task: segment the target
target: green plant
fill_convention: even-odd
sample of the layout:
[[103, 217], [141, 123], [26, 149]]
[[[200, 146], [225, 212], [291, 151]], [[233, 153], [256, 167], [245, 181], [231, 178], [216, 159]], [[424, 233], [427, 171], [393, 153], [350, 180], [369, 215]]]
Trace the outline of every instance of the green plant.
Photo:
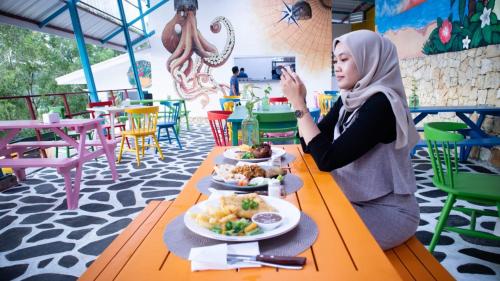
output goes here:
[[422, 49], [424, 54], [434, 54], [447, 52], [458, 51], [494, 44], [500, 44], [500, 23], [498, 20], [497, 15], [493, 12], [495, 4], [495, 0], [450, 0], [450, 9], [454, 6], [456, 1], [458, 4], [458, 11], [459, 19], [454, 21], [451, 12], [447, 19], [437, 18], [437, 27], [432, 31]]

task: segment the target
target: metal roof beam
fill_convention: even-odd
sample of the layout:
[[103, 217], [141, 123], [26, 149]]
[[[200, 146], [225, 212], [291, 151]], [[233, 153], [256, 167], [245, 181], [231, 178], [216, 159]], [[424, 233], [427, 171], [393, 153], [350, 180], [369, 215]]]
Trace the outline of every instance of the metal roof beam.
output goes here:
[[131, 45], [134, 46], [140, 43], [150, 37], [154, 35], [155, 33], [155, 31], [153, 31], [149, 33], [132, 41], [131, 40]]
[[45, 26], [51, 21], [60, 15], [68, 9], [68, 4], [65, 5], [50, 15], [41, 21], [38, 25], [41, 28]]
[[85, 44], [85, 40], [82, 29], [78, 14], [77, 4], [75, 3], [79, 0], [71, 0], [66, 3], [70, 13], [74, 33], [77, 44], [78, 49], [83, 70], [86, 78], [88, 89], [90, 93], [91, 102], [95, 102], [99, 100], [98, 97], [94, 79], [93, 76], [90, 62]]
[[143, 18], [160, 7], [164, 4], [168, 2], [170, 0], [163, 0], [158, 3], [152, 7], [150, 8], [141, 15], [128, 23], [126, 23], [126, 22], [122, 24], [122, 27], [118, 28], [102, 39], [101, 42], [103, 44], [107, 42], [120, 33], [124, 28], [124, 26], [128, 29], [130, 27], [135, 23]]
[[[133, 48], [128, 28], [122, 28], [124, 35], [129, 56], [131, 64], [131, 68], [132, 68], [140, 100], [144, 100], [144, 95], [142, 90], [142, 86], [139, 77]], [[127, 22], [125, 13], [122, 0], [117, 0], [120, 16], [122, 22], [122, 26], [127, 26]]]

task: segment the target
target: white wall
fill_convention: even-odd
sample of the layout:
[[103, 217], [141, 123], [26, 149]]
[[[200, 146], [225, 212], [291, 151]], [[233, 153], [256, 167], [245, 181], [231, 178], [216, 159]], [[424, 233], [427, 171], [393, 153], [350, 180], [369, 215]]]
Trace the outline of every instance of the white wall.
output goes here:
[[[259, 24], [259, 20], [253, 11], [253, 0], [198, 0], [197, 22], [198, 28], [203, 36], [210, 42], [216, 45], [219, 50], [223, 48], [227, 37], [225, 27], [216, 35], [209, 30], [211, 20], [218, 16], [225, 16], [232, 24], [235, 31], [235, 47], [228, 61], [220, 67], [212, 69], [212, 74], [216, 81], [228, 84], [231, 76], [231, 71], [234, 61], [234, 57], [263, 56], [296, 56], [289, 52], [278, 52], [271, 45]], [[150, 40], [151, 46], [153, 86], [151, 90], [155, 98], [166, 98], [168, 94], [173, 97], [177, 96], [170, 73], [166, 69], [166, 62], [170, 54], [164, 48], [161, 42], [161, 34], [166, 23], [174, 17], [175, 13], [172, 0], [161, 7], [150, 16], [150, 28], [156, 30], [154, 37]], [[322, 91], [331, 87], [331, 75], [328, 70], [324, 76], [316, 73], [309, 73], [306, 68], [301, 67], [301, 60], [296, 61], [298, 73], [306, 84], [309, 92]], [[212, 95], [208, 104], [204, 108], [199, 97], [186, 103], [193, 116], [206, 116], [206, 111], [220, 109], [218, 100], [220, 96]], [[273, 96], [280, 94], [279, 87], [273, 87]], [[314, 99], [311, 94], [308, 98], [309, 104], [314, 104]], [[153, 0], [152, 5], [156, 4], [159, 0]]]

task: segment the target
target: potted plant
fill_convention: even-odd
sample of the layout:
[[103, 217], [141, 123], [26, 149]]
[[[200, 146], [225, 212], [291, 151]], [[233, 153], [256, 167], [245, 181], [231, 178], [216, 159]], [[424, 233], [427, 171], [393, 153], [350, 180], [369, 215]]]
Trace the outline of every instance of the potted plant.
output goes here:
[[250, 86], [245, 86], [245, 92], [250, 95], [248, 100], [245, 105], [247, 112], [247, 117], [242, 120], [241, 128], [242, 132], [242, 143], [250, 146], [260, 144], [259, 135], [259, 126], [258, 121], [254, 115], [253, 112], [254, 105], [262, 99], [256, 97], [253, 91], [254, 88], [259, 88], [249, 84]]

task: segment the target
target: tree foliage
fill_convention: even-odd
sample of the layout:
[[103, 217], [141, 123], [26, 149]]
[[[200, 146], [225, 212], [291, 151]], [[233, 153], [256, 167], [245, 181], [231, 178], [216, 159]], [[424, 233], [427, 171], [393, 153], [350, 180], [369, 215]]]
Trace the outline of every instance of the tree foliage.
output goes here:
[[[69, 39], [12, 26], [0, 24], [0, 97], [11, 96], [36, 95], [45, 95], [50, 93], [83, 91], [87, 85], [57, 85], [55, 78], [82, 68], [75, 40]], [[24, 99], [11, 99], [9, 100], [0, 100], [0, 120], [31, 119]], [[92, 45], [86, 45], [91, 64], [103, 61], [118, 55], [119, 52]], [[41, 98], [33, 98], [35, 109], [40, 113], [47, 112], [50, 106], [63, 105], [62, 97], [43, 97]], [[72, 110], [83, 111], [88, 100], [85, 95], [69, 96], [68, 101]]]

